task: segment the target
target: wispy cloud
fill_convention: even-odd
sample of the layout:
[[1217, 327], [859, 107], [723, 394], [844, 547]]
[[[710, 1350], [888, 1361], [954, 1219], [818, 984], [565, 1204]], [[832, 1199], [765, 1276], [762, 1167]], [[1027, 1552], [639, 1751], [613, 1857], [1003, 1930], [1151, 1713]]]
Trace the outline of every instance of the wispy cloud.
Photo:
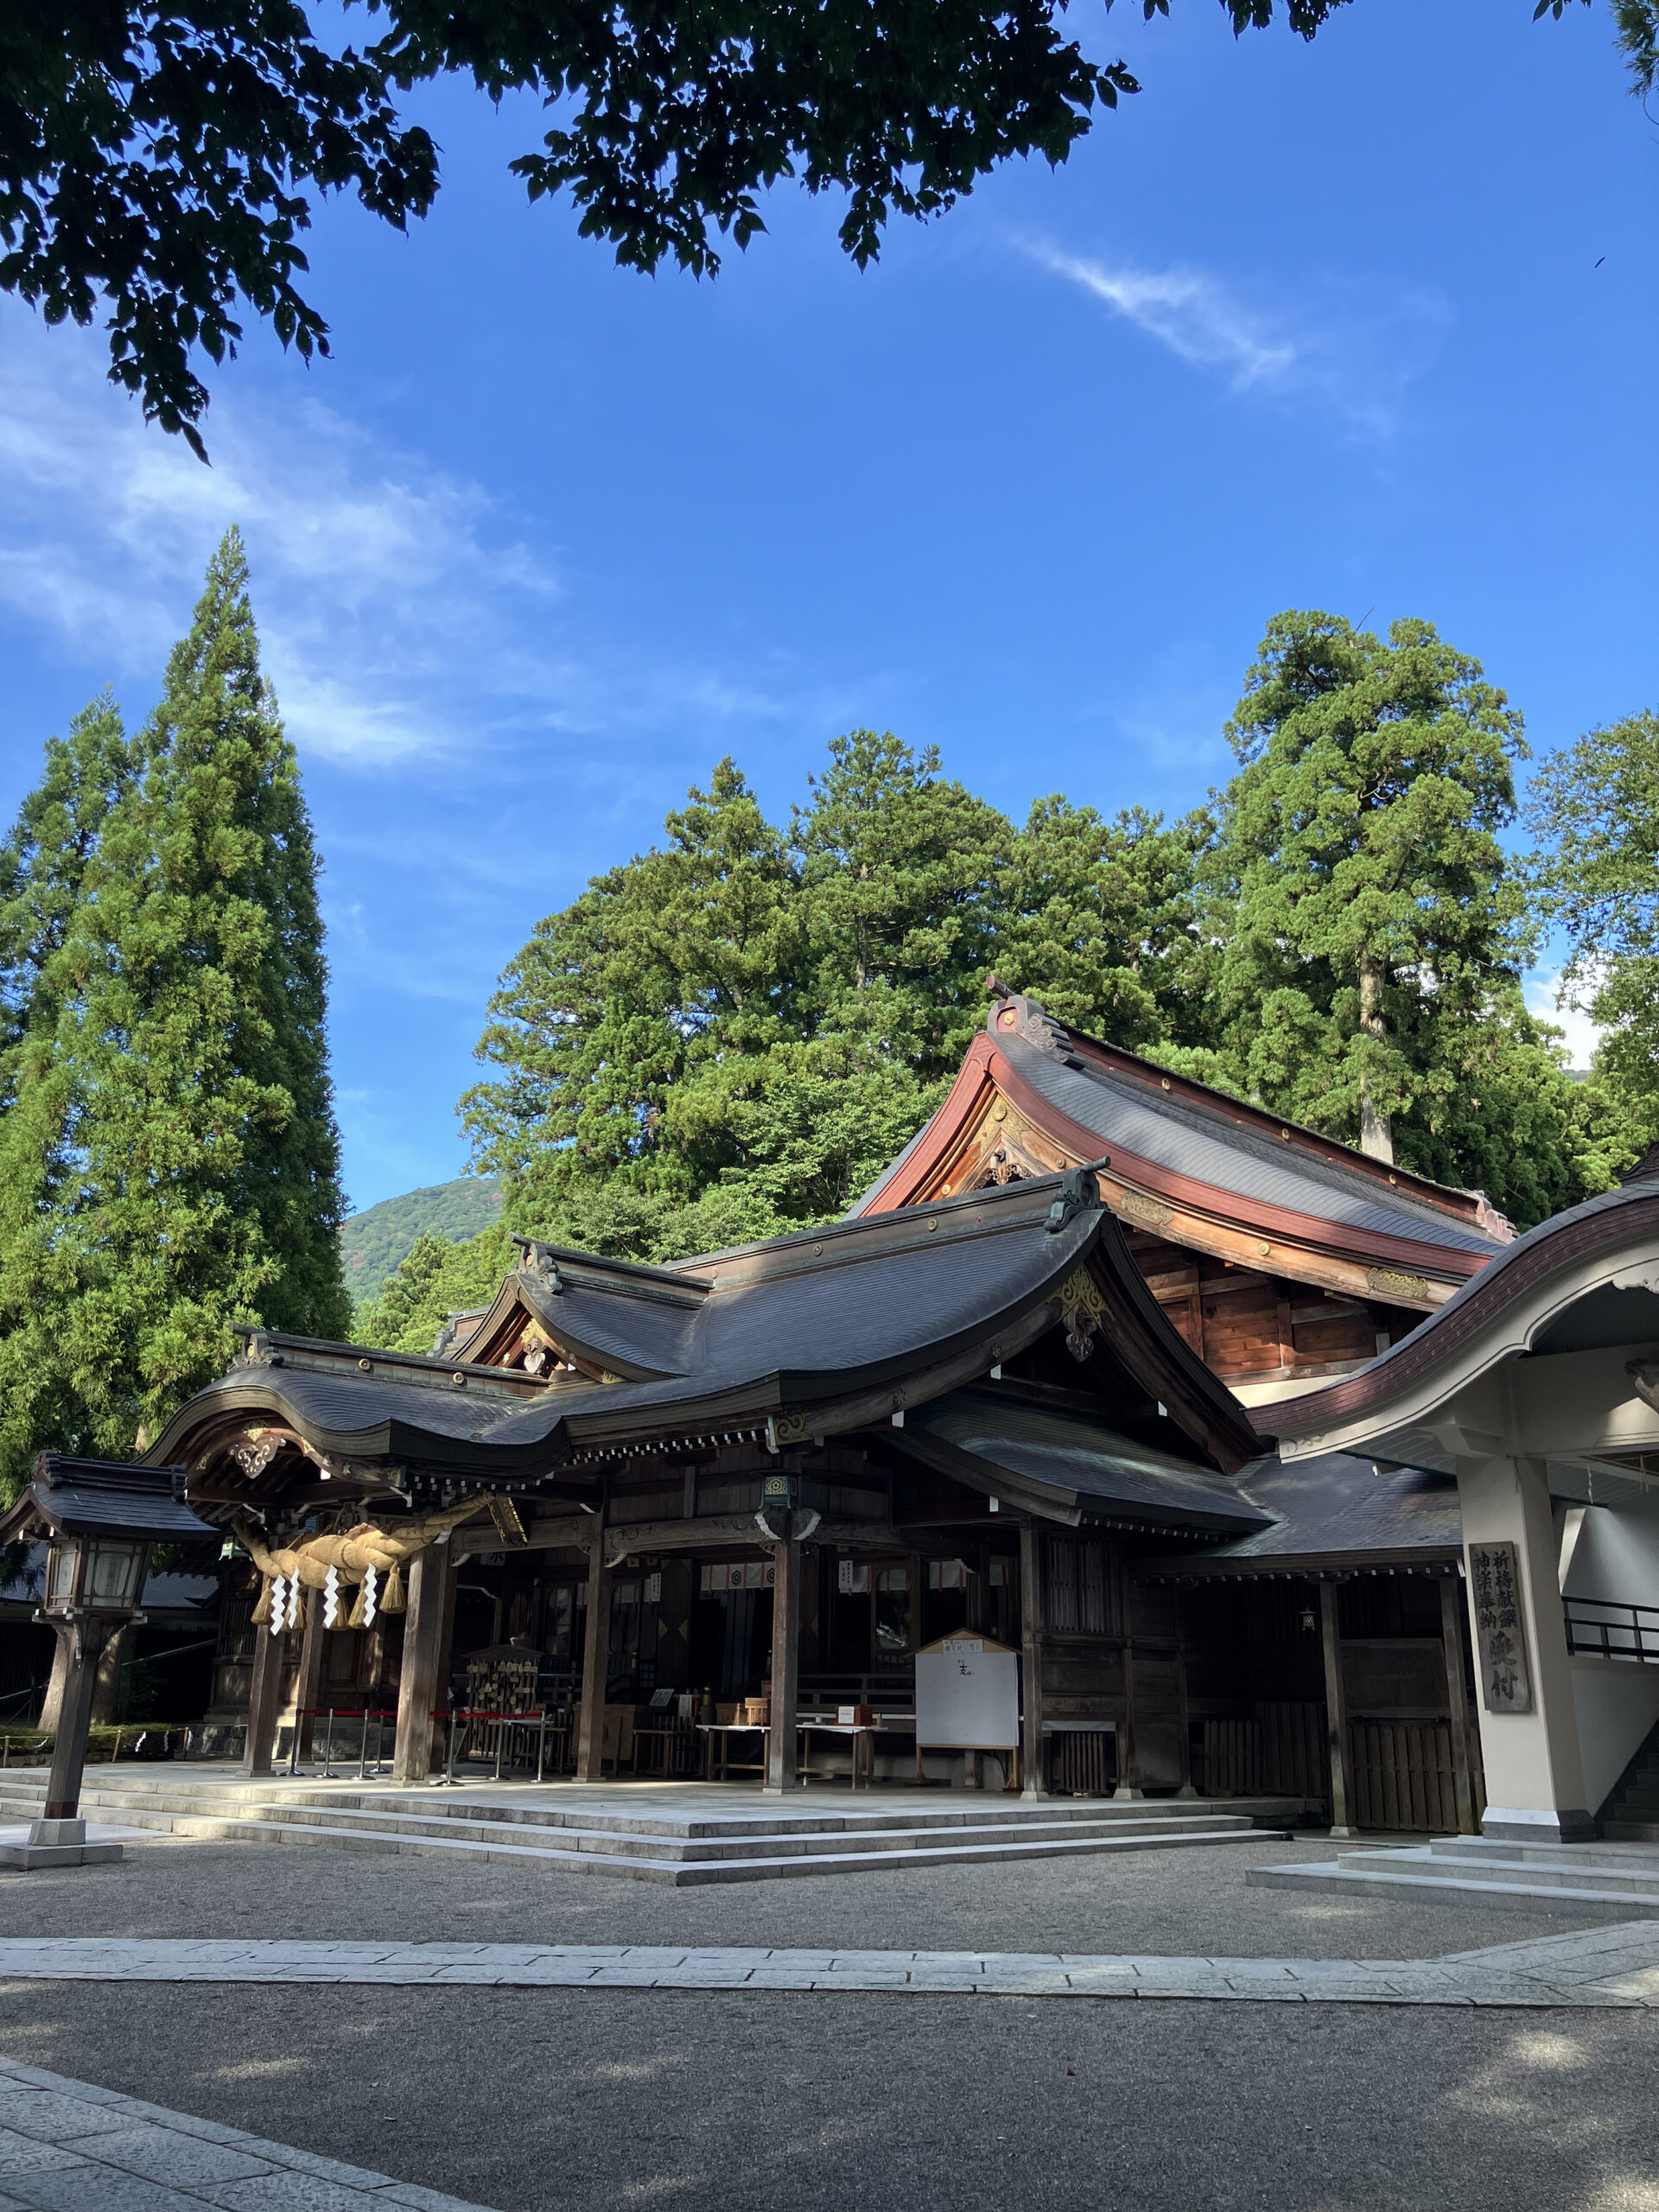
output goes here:
[[1426, 368], [1450, 319], [1445, 302], [1431, 294], [1414, 292], [1392, 299], [1353, 299], [1340, 279], [1310, 276], [1306, 297], [1268, 309], [1249, 304], [1230, 286], [1206, 270], [1183, 264], [1159, 270], [1068, 251], [1045, 238], [1025, 236], [1013, 241], [1019, 251], [1046, 272], [1081, 289], [1196, 370], [1221, 373], [1234, 391], [1314, 404], [1351, 430], [1378, 436], [1395, 428], [1404, 391]]
[[[213, 406], [211, 470], [151, 427], [105, 382], [96, 339], [67, 329], [51, 332], [10, 308], [0, 312], [0, 602], [105, 666], [112, 678], [152, 685], [194, 601], [208, 554], [232, 522], [248, 541], [264, 655], [289, 729], [304, 751], [363, 766], [472, 752], [485, 735], [518, 746], [563, 733], [625, 737], [665, 729], [721, 745], [728, 730], [798, 721], [814, 704], [760, 647], [757, 667], [682, 666], [596, 622], [590, 595], [543, 526], [515, 515], [508, 499], [377, 439], [316, 402], [276, 404], [244, 385]], [[630, 767], [613, 757], [607, 778], [630, 781]]]
[[1239, 307], [1211, 276], [1185, 267], [1149, 272], [1068, 254], [1046, 242], [1027, 241], [1025, 248], [1041, 266], [1089, 291], [1192, 365], [1224, 369], [1238, 386], [1281, 378], [1297, 364], [1297, 348], [1287, 339], [1272, 337], [1261, 323]]

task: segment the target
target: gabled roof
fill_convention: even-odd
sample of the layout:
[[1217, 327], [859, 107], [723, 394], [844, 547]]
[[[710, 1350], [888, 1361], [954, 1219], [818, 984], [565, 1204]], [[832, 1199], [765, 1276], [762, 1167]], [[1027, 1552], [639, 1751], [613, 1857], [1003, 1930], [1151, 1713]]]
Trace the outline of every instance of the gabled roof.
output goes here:
[[258, 1332], [240, 1363], [181, 1409], [155, 1447], [199, 1469], [237, 1436], [281, 1428], [315, 1459], [411, 1464], [452, 1478], [513, 1485], [618, 1455], [760, 1438], [777, 1446], [880, 1423], [976, 1378], [1076, 1313], [1149, 1400], [1157, 1400], [1215, 1465], [1236, 1467], [1261, 1450], [1247, 1415], [1164, 1319], [1087, 1175], [1039, 1179], [701, 1257], [665, 1271], [536, 1247], [461, 1349], [509, 1339], [531, 1319], [556, 1347], [604, 1357], [611, 1382], [568, 1369], [544, 1378], [468, 1360], [422, 1359]]
[[1427, 1306], [1443, 1298], [1503, 1250], [1514, 1232], [1479, 1194], [1450, 1189], [1368, 1156], [1054, 1021], [1033, 999], [1007, 993], [994, 999], [984, 1033], [973, 1042], [950, 1094], [928, 1125], [853, 1211], [860, 1218], [902, 1206], [932, 1191], [965, 1154], [993, 1094], [1075, 1162], [1103, 1152], [1110, 1160], [1102, 1186], [1107, 1203], [1138, 1225], [1160, 1227], [1183, 1210], [1255, 1236], [1275, 1269], [1294, 1274], [1297, 1253], [1332, 1255], [1381, 1272], [1376, 1295]]

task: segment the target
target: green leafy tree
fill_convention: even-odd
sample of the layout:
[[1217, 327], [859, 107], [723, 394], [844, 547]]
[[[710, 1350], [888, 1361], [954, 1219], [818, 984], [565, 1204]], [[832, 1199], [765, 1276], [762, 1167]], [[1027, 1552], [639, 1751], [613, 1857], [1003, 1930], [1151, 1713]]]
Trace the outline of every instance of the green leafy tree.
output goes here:
[[8, 1313], [3, 1357], [61, 1376], [79, 1410], [76, 1440], [113, 1453], [142, 1446], [182, 1398], [223, 1368], [237, 1319], [330, 1336], [344, 1334], [349, 1311], [340, 1274], [337, 1152], [323, 1034], [326, 982], [312, 839], [296, 760], [260, 671], [243, 550], [232, 531], [214, 556], [191, 632], [171, 656], [163, 695], [142, 741], [145, 772], [105, 818], [58, 960], [67, 981], [53, 1051], [72, 1114], [73, 1181], [37, 1240], [54, 1297]]
[[1595, 1071], [1624, 1116], [1624, 1166], [1659, 1135], [1659, 715], [1646, 711], [1591, 732], [1542, 764], [1529, 790], [1527, 819], [1540, 845], [1529, 861], [1543, 920], [1565, 931], [1570, 943], [1566, 978], [1575, 1001], [1605, 1030]]
[[842, 1034], [909, 1062], [925, 1082], [951, 1073], [983, 1017], [983, 981], [996, 948], [1013, 832], [1006, 818], [955, 780], [943, 778], [936, 747], [916, 753], [893, 734], [860, 729], [831, 742], [828, 769], [810, 779], [810, 804], [795, 810], [791, 841], [798, 856], [813, 1035]]
[[[243, 302], [306, 356], [328, 353], [327, 323], [299, 289], [315, 198], [349, 190], [368, 211], [400, 229], [430, 209], [438, 188], [438, 153], [428, 132], [399, 118], [398, 95], [443, 76], [467, 76], [493, 101], [525, 91], [556, 111], [540, 147], [511, 164], [532, 196], [568, 194], [584, 236], [605, 239], [625, 266], [716, 270], [724, 234], [742, 248], [764, 227], [760, 195], [784, 177], [846, 197], [841, 242], [861, 265], [875, 257], [890, 217], [939, 214], [1007, 159], [1035, 154], [1060, 164], [1103, 110], [1140, 88], [1122, 61], [1096, 62], [1058, 28], [1065, 0], [964, 0], [951, 7], [872, 8], [861, 0], [731, 0], [716, 10], [649, 6], [642, 0], [366, 0], [378, 36], [358, 47], [318, 33], [304, 1], [37, 0], [0, 15], [0, 285], [41, 306], [48, 321], [90, 322], [107, 305], [113, 378], [141, 397], [146, 413], [202, 451], [198, 425], [208, 396], [192, 362], [197, 348], [221, 364], [244, 336]], [[1611, 0], [1618, 44], [1644, 97], [1659, 67], [1659, 0]], [[1286, 0], [1281, 20], [1309, 39], [1345, 0]], [[1275, 20], [1274, 0], [1220, 0], [1237, 35]], [[1570, 0], [1537, 0], [1535, 14], [1560, 16]], [[1140, 0], [1146, 18], [1169, 12], [1169, 0]]]
[[518, 1225], [550, 1220], [576, 1192], [613, 1179], [668, 1206], [689, 1204], [739, 1159], [729, 1126], [730, 1096], [789, 1027], [798, 982], [792, 872], [781, 835], [766, 822], [742, 777], [728, 760], [666, 824], [667, 843], [594, 879], [573, 905], [543, 920], [501, 979], [479, 1054], [503, 1073], [472, 1089], [461, 1103], [478, 1166], [506, 1179], [509, 1213]]
[[1201, 1046], [1206, 1041], [1205, 950], [1197, 931], [1196, 868], [1214, 827], [1203, 813], [1166, 828], [1162, 818], [1135, 807], [1110, 820], [1056, 793], [1036, 802], [1014, 842], [995, 959], [1000, 976], [1017, 988], [1032, 991], [1057, 1018], [1130, 1050], [1157, 1052], [1159, 1047]]
[[1386, 643], [1330, 614], [1292, 613], [1273, 620], [1229, 733], [1243, 766], [1223, 797], [1207, 877], [1217, 964], [1217, 1050], [1237, 1089], [1280, 1111], [1447, 1182], [1481, 1182], [1500, 1205], [1532, 1219], [1596, 1187], [1559, 1055], [1521, 1000], [1523, 893], [1498, 840], [1514, 816], [1513, 762], [1524, 753], [1520, 718], [1478, 667], [1420, 620], [1395, 622]]
[[892, 737], [859, 732], [838, 741], [788, 840], [769, 823], [729, 760], [667, 821], [664, 844], [594, 880], [570, 906], [544, 920], [503, 977], [480, 1053], [500, 1071], [461, 1102], [478, 1166], [505, 1176], [513, 1225], [626, 1257], [675, 1257], [836, 1214], [873, 1179], [925, 1117], [982, 1014], [982, 977], [995, 930], [996, 881], [1011, 833], [1004, 819]]

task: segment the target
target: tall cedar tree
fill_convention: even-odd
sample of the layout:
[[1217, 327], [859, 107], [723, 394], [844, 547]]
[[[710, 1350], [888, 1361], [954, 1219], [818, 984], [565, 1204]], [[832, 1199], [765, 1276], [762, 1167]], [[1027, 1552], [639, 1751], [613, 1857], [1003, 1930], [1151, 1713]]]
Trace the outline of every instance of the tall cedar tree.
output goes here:
[[1593, 1074], [1625, 1123], [1619, 1166], [1624, 1166], [1659, 1135], [1659, 714], [1643, 712], [1592, 732], [1543, 764], [1532, 785], [1528, 809], [1529, 825], [1541, 843], [1530, 863], [1542, 918], [1566, 931], [1570, 948], [1566, 979], [1578, 1002], [1604, 1030]]
[[1474, 661], [1453, 651], [1426, 621], [1395, 622], [1387, 642], [1324, 613], [1287, 613], [1272, 620], [1229, 733], [1243, 766], [1224, 796], [1210, 871], [1210, 931], [1217, 963], [1217, 1050], [1236, 1087], [1291, 1116], [1447, 1182], [1478, 1185], [1526, 1223], [1603, 1185], [1605, 1170], [1591, 1154], [1560, 1058], [1521, 1000], [1522, 891], [1497, 839], [1515, 814], [1512, 763], [1525, 753], [1520, 718]]
[[170, 657], [163, 696], [143, 737], [144, 776], [109, 815], [60, 957], [74, 984], [59, 1020], [55, 1052], [74, 1102], [75, 1204], [57, 1209], [49, 1232], [62, 1292], [42, 1353], [69, 1382], [83, 1409], [82, 1440], [107, 1452], [143, 1446], [181, 1399], [223, 1368], [238, 1319], [329, 1336], [345, 1333], [350, 1313], [340, 1270], [338, 1153], [324, 1043], [326, 982], [314, 845], [296, 761], [260, 669], [243, 550], [233, 530], [214, 555], [190, 633]]
[[76, 1441], [81, 1416], [70, 1377], [55, 1354], [57, 1313], [73, 1277], [64, 1275], [62, 1224], [84, 1200], [75, 1167], [79, 1116], [75, 1090], [59, 1046], [64, 1014], [76, 995], [73, 964], [65, 952], [110, 816], [134, 791], [140, 760], [107, 694], [75, 717], [67, 738], [48, 741], [43, 780], [23, 802], [16, 823], [0, 850], [0, 1494], [7, 1489], [42, 1443]]

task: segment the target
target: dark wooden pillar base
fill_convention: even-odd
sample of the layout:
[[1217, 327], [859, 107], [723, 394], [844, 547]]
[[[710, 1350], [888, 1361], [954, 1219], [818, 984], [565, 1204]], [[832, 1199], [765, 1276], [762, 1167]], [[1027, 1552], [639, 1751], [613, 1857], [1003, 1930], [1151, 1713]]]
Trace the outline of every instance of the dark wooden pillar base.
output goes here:
[[590, 1529], [592, 1541], [589, 1554], [582, 1685], [578, 1725], [575, 1779], [583, 1783], [596, 1783], [602, 1779], [604, 1714], [608, 1661], [611, 1573], [605, 1562], [605, 1527], [607, 1516], [603, 1505]]
[[447, 1613], [451, 1567], [450, 1543], [442, 1540], [416, 1554], [410, 1567], [400, 1672], [392, 1780], [402, 1786], [423, 1785], [434, 1765], [435, 1726], [432, 1715], [439, 1701], [438, 1669]]
[[1331, 1834], [1340, 1840], [1351, 1835], [1349, 1783], [1346, 1772], [1347, 1710], [1338, 1632], [1338, 1585], [1327, 1580], [1319, 1587], [1332, 1819]]
[[272, 1771], [287, 1637], [286, 1630], [273, 1633], [268, 1624], [260, 1624], [255, 1630], [256, 1639], [251, 1687], [247, 1729], [241, 1771], [250, 1777], [268, 1777]]
[[772, 1548], [775, 1563], [770, 1718], [764, 1790], [772, 1795], [798, 1788], [797, 1714], [798, 1674], [798, 1641], [802, 1563], [801, 1545], [791, 1537], [777, 1542]]
[[1039, 1531], [1027, 1520], [1020, 1528], [1021, 1657], [1020, 1662], [1022, 1723], [1021, 1739], [1022, 1796], [1040, 1799], [1049, 1796], [1046, 1785], [1040, 1667], [1041, 1593]]

